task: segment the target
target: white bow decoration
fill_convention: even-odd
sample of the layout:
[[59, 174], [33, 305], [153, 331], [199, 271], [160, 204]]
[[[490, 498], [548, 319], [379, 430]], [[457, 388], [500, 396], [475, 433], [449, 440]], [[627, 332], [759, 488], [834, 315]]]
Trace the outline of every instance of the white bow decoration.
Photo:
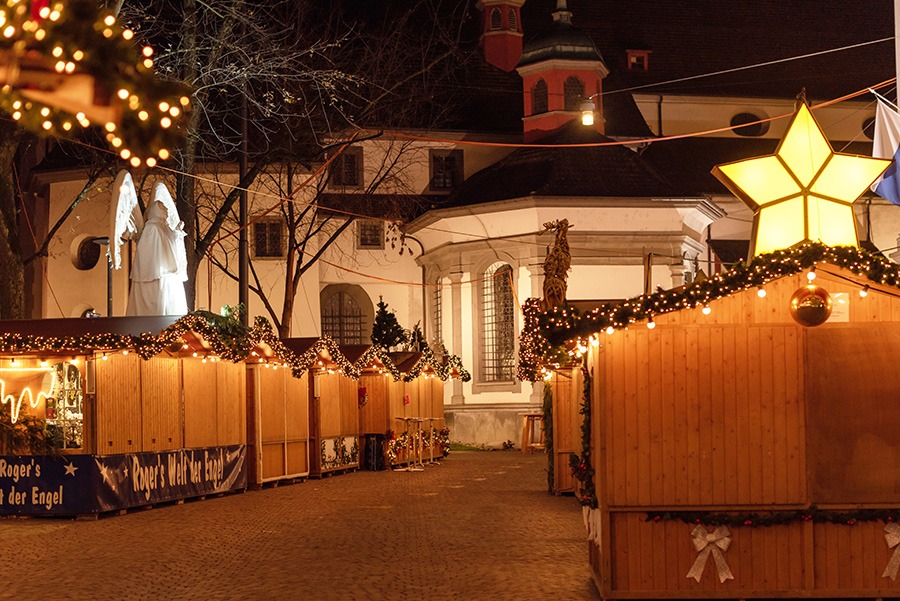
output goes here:
[[731, 543], [730, 532], [726, 526], [719, 526], [711, 533], [704, 527], [698, 524], [690, 533], [694, 547], [698, 555], [691, 569], [686, 577], [693, 578], [699, 583], [708, 558], [711, 553], [714, 559], [719, 579], [722, 584], [728, 579], [735, 579], [725, 559], [723, 552], [727, 551]]
[[881, 577], [888, 577], [895, 582], [900, 564], [900, 535], [900, 524], [895, 522], [891, 522], [885, 525], [885, 539], [888, 547], [895, 549]]

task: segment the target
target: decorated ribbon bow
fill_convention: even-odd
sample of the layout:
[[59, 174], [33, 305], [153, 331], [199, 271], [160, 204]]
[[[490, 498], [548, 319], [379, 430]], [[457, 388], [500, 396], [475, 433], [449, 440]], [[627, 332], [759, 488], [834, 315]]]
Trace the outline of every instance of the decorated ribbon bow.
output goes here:
[[900, 537], [900, 524], [895, 522], [891, 522], [885, 525], [885, 539], [888, 547], [895, 549], [881, 577], [890, 577], [892, 581], [896, 580], [897, 573], [900, 566]]
[[697, 525], [690, 533], [694, 547], [698, 555], [691, 569], [686, 577], [695, 579], [699, 583], [709, 555], [713, 555], [719, 579], [722, 584], [728, 579], [734, 579], [733, 575], [725, 559], [723, 552], [728, 550], [731, 543], [730, 532], [725, 526], [719, 526], [711, 533], [707, 531], [705, 527]]

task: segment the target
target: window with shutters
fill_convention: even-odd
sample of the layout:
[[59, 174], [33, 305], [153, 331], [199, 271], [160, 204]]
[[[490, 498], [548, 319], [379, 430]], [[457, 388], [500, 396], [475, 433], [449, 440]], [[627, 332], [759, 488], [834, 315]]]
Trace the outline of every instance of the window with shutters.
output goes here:
[[501, 21], [501, 12], [499, 8], [493, 8], [490, 14], [490, 30], [498, 30], [502, 28]]

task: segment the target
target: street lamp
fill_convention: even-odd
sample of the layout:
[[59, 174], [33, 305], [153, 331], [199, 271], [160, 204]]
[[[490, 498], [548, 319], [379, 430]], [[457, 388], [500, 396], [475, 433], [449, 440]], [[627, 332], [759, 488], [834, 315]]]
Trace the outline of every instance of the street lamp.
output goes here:
[[593, 99], [596, 95], [596, 94], [585, 99], [580, 105], [580, 110], [582, 114], [581, 119], [583, 125], [588, 126], [592, 126], [594, 123], [594, 117], [595, 107]]

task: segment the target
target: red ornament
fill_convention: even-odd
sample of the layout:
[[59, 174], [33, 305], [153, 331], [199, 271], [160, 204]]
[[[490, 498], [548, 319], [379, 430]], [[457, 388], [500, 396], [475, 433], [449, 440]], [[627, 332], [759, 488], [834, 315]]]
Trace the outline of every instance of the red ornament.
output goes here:
[[748, 519], [743, 522], [744, 525], [747, 526], [752, 525], [753, 522], [752, 521]]

